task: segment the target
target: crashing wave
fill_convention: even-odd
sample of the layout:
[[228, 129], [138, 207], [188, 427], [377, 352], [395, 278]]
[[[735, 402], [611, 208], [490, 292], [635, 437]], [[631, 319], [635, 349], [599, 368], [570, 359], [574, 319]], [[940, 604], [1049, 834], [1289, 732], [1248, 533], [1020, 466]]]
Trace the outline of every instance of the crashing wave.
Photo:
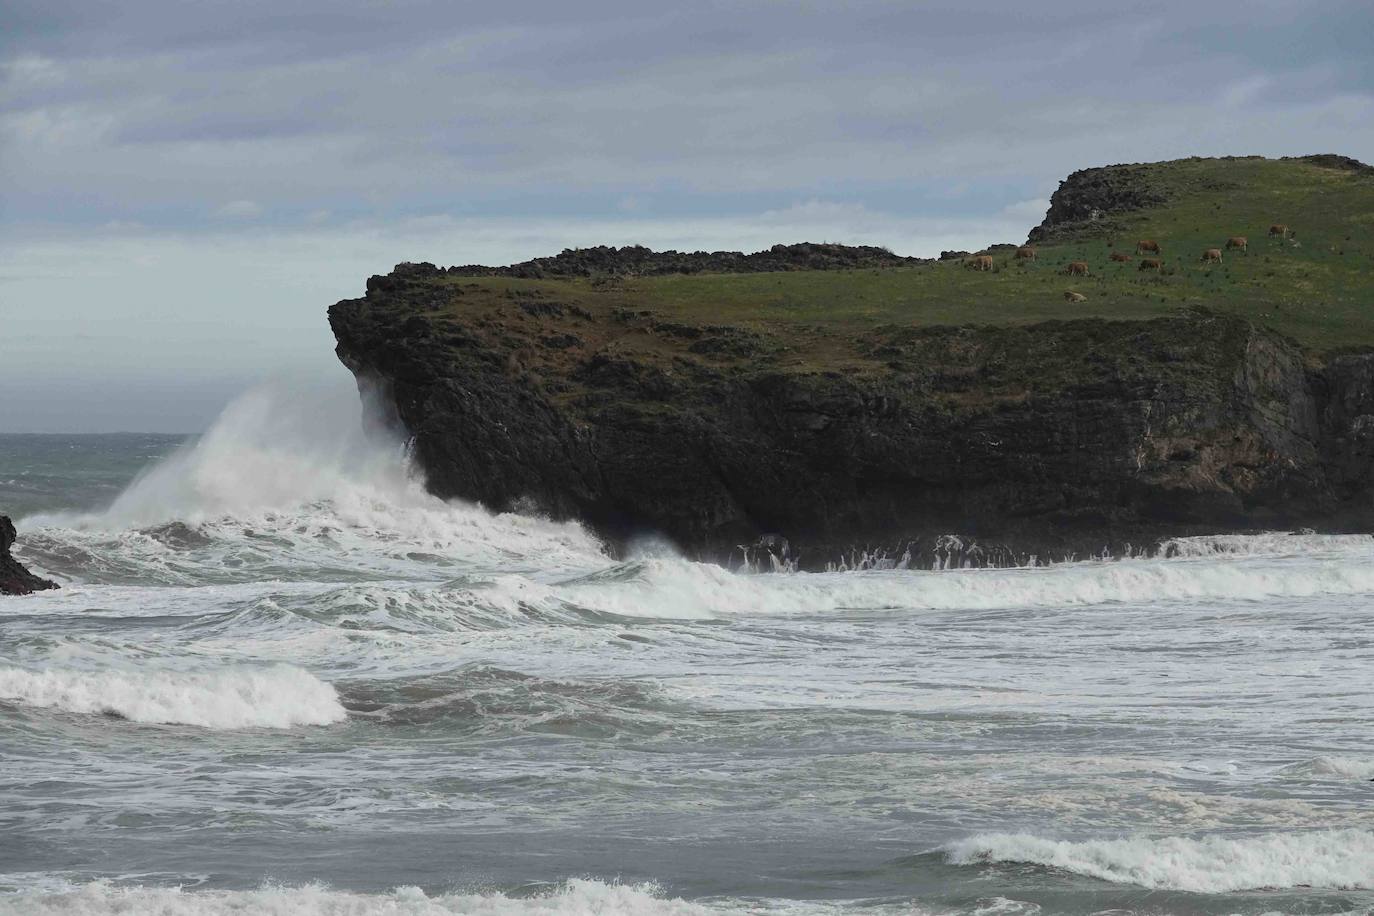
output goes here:
[[113, 716], [140, 723], [189, 725], [218, 730], [254, 728], [287, 728], [303, 725], [327, 725], [344, 720], [347, 715], [333, 687], [300, 669], [282, 665], [268, 668], [234, 669], [208, 673], [165, 671], [90, 671], [54, 670], [34, 671], [11, 667], [0, 668], [0, 700], [31, 707], [55, 709], [80, 714]]
[[1155, 552], [1159, 557], [1184, 559], [1195, 558], [1263, 556], [1277, 557], [1321, 555], [1359, 554], [1374, 557], [1374, 536], [1365, 534], [1347, 535], [1322, 535], [1306, 532], [1274, 532], [1240, 535], [1213, 535], [1171, 538], [1161, 542]]
[[44, 569], [57, 569], [79, 581], [121, 584], [142, 581], [170, 584], [286, 578], [347, 579], [362, 571], [373, 577], [431, 578], [436, 568], [482, 566], [568, 571], [605, 563], [603, 544], [580, 525], [513, 513], [493, 514], [474, 504], [444, 501], [428, 493], [400, 443], [376, 433], [359, 420], [358, 394], [351, 389], [313, 399], [263, 386], [235, 399], [205, 434], [142, 474], [105, 511], [40, 514], [24, 520], [33, 533], [31, 554]]
[[1300, 833], [1237, 837], [1227, 836], [1138, 838], [1070, 842], [1023, 834], [994, 834], [977, 836], [945, 846], [944, 853], [951, 864], [994, 862], [1033, 863], [1117, 883], [1200, 893], [1222, 893], [1246, 890], [1303, 887], [1345, 890], [1374, 889], [1374, 833], [1355, 828]]
[[1278, 771], [1282, 776], [1320, 780], [1357, 780], [1362, 781], [1374, 779], [1374, 759], [1355, 759], [1347, 757], [1323, 755], [1283, 767]]

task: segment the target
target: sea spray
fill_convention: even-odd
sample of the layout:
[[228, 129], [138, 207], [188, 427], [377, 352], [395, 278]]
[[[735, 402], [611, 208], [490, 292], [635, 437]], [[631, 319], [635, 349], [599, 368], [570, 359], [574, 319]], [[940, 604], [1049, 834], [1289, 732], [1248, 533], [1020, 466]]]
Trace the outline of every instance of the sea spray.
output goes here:
[[45, 568], [57, 569], [79, 581], [131, 582], [144, 575], [166, 584], [260, 577], [265, 565], [291, 577], [291, 568], [310, 569], [313, 576], [341, 569], [345, 579], [350, 561], [374, 574], [433, 578], [436, 561], [458, 565], [512, 565], [554, 571], [591, 568], [605, 563], [602, 543], [578, 524], [513, 513], [493, 514], [474, 504], [441, 500], [428, 493], [400, 442], [381, 425], [364, 423], [356, 391], [322, 391], [308, 398], [267, 385], [236, 398], [206, 433], [137, 477], [108, 508], [97, 512], [39, 514], [25, 521], [33, 530], [32, 551]]

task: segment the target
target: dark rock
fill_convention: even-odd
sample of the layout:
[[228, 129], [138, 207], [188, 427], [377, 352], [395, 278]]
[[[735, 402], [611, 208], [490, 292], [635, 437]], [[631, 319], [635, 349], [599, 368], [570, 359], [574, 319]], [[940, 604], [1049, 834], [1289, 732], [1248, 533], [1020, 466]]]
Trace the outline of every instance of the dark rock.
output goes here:
[[1298, 157], [1282, 157], [1286, 159], [1296, 158], [1304, 162], [1326, 168], [1363, 173], [1374, 176], [1374, 167], [1347, 156], [1335, 154], [1315, 154]]
[[10, 518], [6, 516], [0, 516], [0, 595], [25, 595], [35, 591], [59, 588], [57, 583], [32, 574], [11, 555], [11, 549], [17, 537], [15, 528]]
[[1168, 194], [1158, 186], [1153, 169], [1147, 165], [1113, 165], [1081, 170], [1069, 175], [1052, 195], [1046, 217], [1041, 224], [1030, 231], [1028, 239], [1032, 243], [1044, 243], [1054, 240], [1073, 237], [1086, 232], [1097, 234], [1111, 230], [1114, 226], [1114, 216], [1161, 205], [1169, 200]]
[[[551, 278], [590, 277], [604, 283], [608, 277], [673, 274], [758, 272], [788, 270], [830, 270], [890, 267], [924, 263], [923, 259], [897, 256], [885, 248], [870, 246], [852, 246], [824, 243], [801, 243], [792, 245], [776, 245], [769, 249], [749, 254], [728, 251], [706, 252], [655, 251], [642, 246], [600, 246], [582, 249], [567, 249], [555, 256], [535, 259], [506, 267], [472, 265], [448, 268], [447, 274], [463, 276], [507, 276], [525, 278]], [[409, 279], [432, 265], [398, 265]]]

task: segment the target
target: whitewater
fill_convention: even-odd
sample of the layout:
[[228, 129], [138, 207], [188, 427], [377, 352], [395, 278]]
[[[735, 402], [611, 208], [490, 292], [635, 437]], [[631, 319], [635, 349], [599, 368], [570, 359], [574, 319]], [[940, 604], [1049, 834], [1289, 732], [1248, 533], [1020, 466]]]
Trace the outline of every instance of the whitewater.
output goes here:
[[1373, 537], [1274, 533], [1175, 540], [1150, 555], [1011, 569], [760, 572], [695, 563], [652, 537], [616, 558], [581, 525], [433, 498], [398, 440], [369, 419], [352, 388], [311, 393], [266, 387], [244, 394], [201, 436], [0, 436], [0, 511], [17, 517], [20, 559], [63, 589], [0, 602], [0, 914], [1066, 913], [1374, 913]]

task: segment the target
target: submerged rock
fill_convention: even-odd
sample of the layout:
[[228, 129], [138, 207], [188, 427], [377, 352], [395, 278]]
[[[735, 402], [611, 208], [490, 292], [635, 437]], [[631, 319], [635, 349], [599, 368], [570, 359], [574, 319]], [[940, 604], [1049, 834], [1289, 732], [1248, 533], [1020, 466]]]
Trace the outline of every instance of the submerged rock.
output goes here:
[[16, 539], [16, 530], [9, 516], [0, 516], [0, 594], [11, 595], [22, 595], [41, 590], [59, 588], [57, 583], [32, 574], [11, 555], [11, 549]]

